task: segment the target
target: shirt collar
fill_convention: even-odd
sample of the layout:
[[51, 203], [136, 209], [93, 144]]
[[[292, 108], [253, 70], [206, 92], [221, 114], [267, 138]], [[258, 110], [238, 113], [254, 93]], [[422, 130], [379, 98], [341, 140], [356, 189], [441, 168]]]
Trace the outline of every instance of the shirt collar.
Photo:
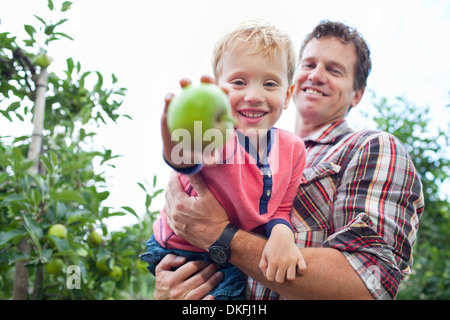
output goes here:
[[309, 141], [319, 143], [324, 143], [322, 144], [333, 142], [339, 137], [344, 134], [353, 131], [349, 126], [346, 120], [344, 119], [330, 124], [322, 128], [309, 136], [304, 138], [305, 142]]
[[[239, 129], [235, 131], [237, 135], [237, 139], [239, 143], [245, 150], [249, 154], [253, 157], [259, 167], [261, 165], [268, 165], [268, 158], [272, 148], [272, 146], [275, 140], [275, 129], [272, 127], [267, 133], [267, 146], [258, 146], [261, 147], [265, 147], [265, 152], [263, 158], [264, 159], [260, 159], [256, 147], [248, 136], [244, 135]], [[258, 141], [252, 141], [258, 143]]]

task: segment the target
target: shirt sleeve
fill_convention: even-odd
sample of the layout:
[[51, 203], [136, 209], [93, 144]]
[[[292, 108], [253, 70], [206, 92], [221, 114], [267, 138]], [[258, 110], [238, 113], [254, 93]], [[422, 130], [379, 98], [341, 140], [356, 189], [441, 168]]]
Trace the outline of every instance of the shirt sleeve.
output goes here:
[[412, 252], [417, 232], [419, 219], [423, 212], [423, 202], [422, 185], [411, 160], [404, 147], [395, 137], [384, 133], [370, 140], [352, 156], [342, 176], [341, 184], [338, 188], [333, 211], [333, 217], [344, 217], [344, 227], [334, 233], [326, 239], [324, 246], [334, 248], [341, 251], [358, 274], [372, 294], [377, 299], [394, 299], [398, 291], [399, 285], [406, 275], [410, 274], [413, 260]]
[[165, 158], [163, 155], [163, 158], [167, 165], [168, 165], [173, 169], [178, 172], [187, 175], [192, 175], [197, 173], [200, 172], [203, 167], [203, 165], [201, 164], [196, 164], [190, 167], [184, 168], [178, 168], [174, 167], [171, 165], [169, 163]]

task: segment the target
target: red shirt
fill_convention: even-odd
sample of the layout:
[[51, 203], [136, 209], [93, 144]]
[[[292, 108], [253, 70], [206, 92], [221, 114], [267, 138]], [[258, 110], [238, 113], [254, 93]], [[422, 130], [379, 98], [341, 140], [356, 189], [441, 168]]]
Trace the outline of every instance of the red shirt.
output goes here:
[[[290, 220], [291, 207], [299, 186], [305, 164], [306, 155], [303, 140], [293, 134], [283, 130], [273, 128], [268, 131], [267, 138], [267, 147], [261, 160], [249, 138], [238, 131], [228, 141], [222, 152], [222, 163], [214, 166], [204, 166], [201, 171], [206, 184], [228, 214], [231, 223], [244, 230], [258, 232], [269, 236], [273, 226], [279, 223], [283, 223], [291, 227]], [[190, 251], [204, 252], [199, 248], [195, 247], [174, 234], [167, 224], [165, 212], [161, 209], [161, 216], [153, 225], [155, 238], [164, 248], [175, 248]], [[198, 195], [190, 184], [186, 175], [180, 173], [180, 180], [186, 193], [192, 196]]]

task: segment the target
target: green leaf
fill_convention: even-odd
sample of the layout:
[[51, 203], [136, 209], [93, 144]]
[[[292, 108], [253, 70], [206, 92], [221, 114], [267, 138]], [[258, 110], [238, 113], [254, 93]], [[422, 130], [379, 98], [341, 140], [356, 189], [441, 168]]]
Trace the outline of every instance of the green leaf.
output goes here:
[[65, 190], [67, 191], [62, 191], [58, 193], [54, 196], [54, 200], [61, 201], [69, 201], [67, 202], [74, 201], [82, 204], [86, 204], [85, 200], [79, 192], [70, 190]]
[[0, 246], [17, 237], [25, 235], [25, 234], [23, 231], [16, 229], [5, 232], [0, 232]]
[[67, 75], [70, 77], [72, 74], [74, 67], [74, 62], [72, 58], [69, 58], [65, 61], [67, 61], [67, 67], [68, 67], [67, 71]]
[[132, 214], [137, 218], [139, 219], [139, 218], [136, 212], [135, 211], [135, 210], [128, 206], [122, 206], [121, 208], [127, 211]]
[[41, 202], [41, 196], [40, 192], [36, 189], [35, 188], [31, 190], [31, 198], [34, 204], [35, 208], [38, 208]]
[[14, 202], [20, 203], [24, 201], [25, 199], [22, 195], [18, 194], [12, 194], [7, 196], [3, 199], [4, 200], [0, 202], [0, 206], [5, 206], [5, 207], [11, 204], [12, 203], [16, 203]]
[[94, 88], [95, 93], [96, 92], [100, 92], [101, 90], [101, 88], [103, 84], [103, 77], [101, 73], [100, 72], [96, 72], [98, 77], [98, 79], [97, 83]]
[[36, 18], [42, 23], [46, 26], [47, 26], [46, 22], [40, 17], [36, 15], [33, 16]]
[[57, 32], [53, 34], [58, 35], [73, 41], [74, 39], [65, 33], [59, 32]]
[[22, 214], [22, 216], [25, 222], [25, 227], [29, 235], [34, 243], [39, 254], [40, 257], [41, 255], [41, 246], [39, 240], [43, 235], [42, 230], [39, 225], [26, 214]]
[[72, 2], [70, 1], [66, 1], [64, 2], [63, 2], [61, 10], [61, 12], [64, 12], [70, 9], [72, 4]]
[[143, 189], [146, 193], [147, 191], [145, 187], [142, 183], [138, 182], [137, 183], [141, 189]]
[[36, 32], [36, 30], [33, 26], [29, 25], [25, 25], [24, 27], [26, 32], [30, 35], [31, 38], [33, 38], [33, 36]]
[[54, 8], [53, 0], [52, 2], [52, 0], [48, 0], [48, 7], [52, 12]]
[[54, 172], [54, 168], [50, 160], [45, 156], [41, 155], [41, 158], [40, 156], [42, 163], [43, 163], [46, 170], [49, 174], [53, 174]]

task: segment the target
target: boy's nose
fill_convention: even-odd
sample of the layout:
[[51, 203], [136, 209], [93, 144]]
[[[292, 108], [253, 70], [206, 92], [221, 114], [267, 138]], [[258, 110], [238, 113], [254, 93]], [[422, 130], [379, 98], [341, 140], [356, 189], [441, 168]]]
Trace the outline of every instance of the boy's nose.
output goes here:
[[246, 88], [246, 92], [244, 98], [245, 101], [250, 104], [256, 104], [261, 103], [264, 99], [264, 97], [261, 91], [261, 89], [254, 86], [253, 86]]

